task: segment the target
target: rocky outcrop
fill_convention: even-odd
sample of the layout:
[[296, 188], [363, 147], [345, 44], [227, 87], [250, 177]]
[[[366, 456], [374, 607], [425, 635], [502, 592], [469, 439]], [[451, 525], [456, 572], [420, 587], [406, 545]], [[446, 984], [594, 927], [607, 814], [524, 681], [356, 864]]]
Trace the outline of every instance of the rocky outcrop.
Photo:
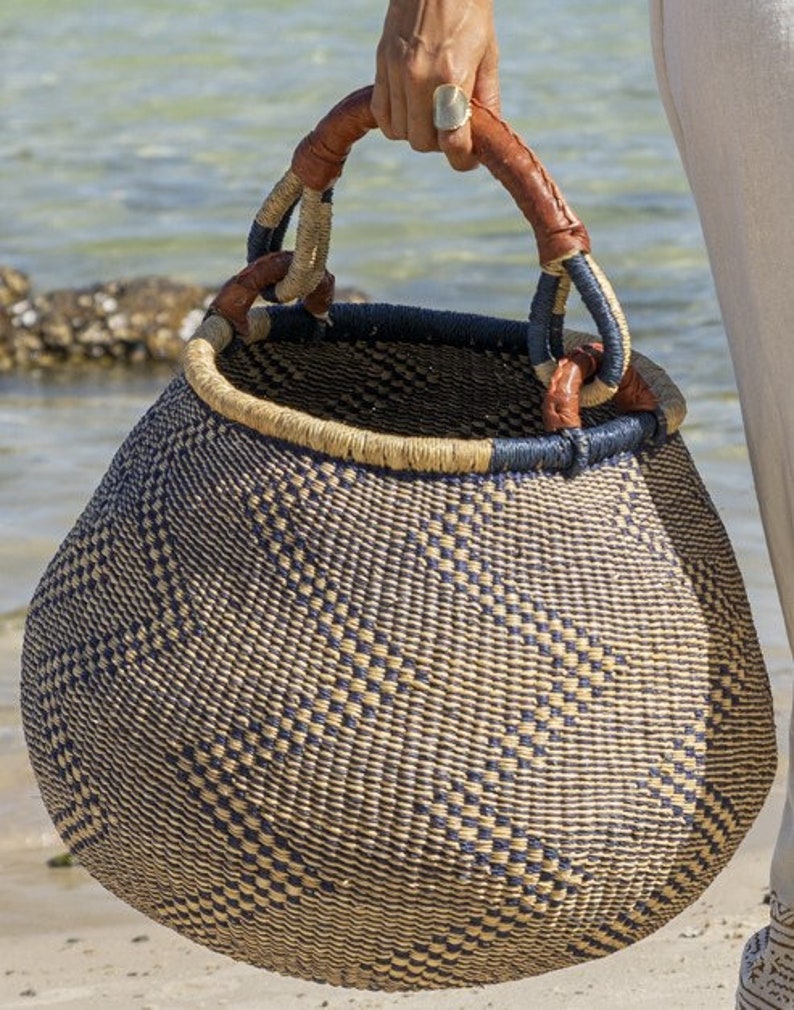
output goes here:
[[[0, 266], [0, 372], [30, 368], [51, 368], [66, 364], [92, 361], [140, 363], [148, 361], [178, 361], [184, 344], [196, 329], [216, 290], [158, 277], [112, 281], [83, 288], [57, 290], [35, 295], [29, 277], [14, 268]], [[349, 288], [337, 292], [338, 301], [367, 301], [361, 293]]]
[[159, 278], [145, 278], [127, 281], [118, 280], [83, 288], [58, 290], [35, 295], [28, 277], [14, 268], [0, 268], [0, 371], [30, 367], [49, 368], [63, 363], [102, 359], [116, 361], [178, 360], [184, 343], [201, 320], [205, 305], [212, 296], [211, 291], [202, 287]]

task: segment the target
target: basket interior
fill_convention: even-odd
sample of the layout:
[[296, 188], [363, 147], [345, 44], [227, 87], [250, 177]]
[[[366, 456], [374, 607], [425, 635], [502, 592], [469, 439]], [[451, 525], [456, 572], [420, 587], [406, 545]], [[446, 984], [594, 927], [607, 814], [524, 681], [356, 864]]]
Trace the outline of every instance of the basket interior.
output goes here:
[[[392, 310], [379, 319], [378, 306], [347, 306], [321, 334], [294, 310], [276, 311], [272, 331], [265, 341], [248, 346], [237, 340], [218, 359], [218, 368], [231, 383], [243, 392], [322, 418], [381, 433], [442, 438], [517, 438], [543, 434], [542, 413], [543, 387], [534, 374], [527, 355], [525, 323], [406, 309], [405, 318]], [[607, 405], [583, 412], [583, 427], [598, 424], [614, 416], [614, 410]]]

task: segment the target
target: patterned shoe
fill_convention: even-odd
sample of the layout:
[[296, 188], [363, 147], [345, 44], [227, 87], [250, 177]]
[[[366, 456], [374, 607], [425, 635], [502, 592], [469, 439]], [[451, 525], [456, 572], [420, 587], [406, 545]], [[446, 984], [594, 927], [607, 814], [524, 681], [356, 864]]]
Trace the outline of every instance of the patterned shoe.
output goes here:
[[794, 909], [783, 906], [773, 894], [770, 909], [770, 925], [751, 937], [744, 949], [740, 972], [740, 980], [736, 1003], [736, 1010], [789, 1010], [794, 1007]]

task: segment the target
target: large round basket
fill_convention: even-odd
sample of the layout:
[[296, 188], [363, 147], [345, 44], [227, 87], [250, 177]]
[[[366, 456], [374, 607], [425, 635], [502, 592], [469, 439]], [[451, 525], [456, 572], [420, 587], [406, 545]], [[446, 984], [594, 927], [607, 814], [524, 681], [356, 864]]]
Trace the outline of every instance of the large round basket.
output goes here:
[[[505, 125], [475, 105], [472, 120], [478, 155], [515, 197], [536, 230], [543, 268], [529, 323], [386, 305], [333, 305], [326, 269], [332, 186], [351, 143], [373, 126], [366, 89], [340, 104], [300, 146], [292, 167], [265, 202], [251, 232], [251, 264], [223, 288], [187, 351], [185, 367], [122, 445], [105, 478], [47, 570], [32, 602], [25, 638], [22, 695], [26, 735], [44, 801], [66, 845], [101, 883], [138, 909], [217, 951], [278, 972], [349, 986], [394, 990], [492, 983], [537, 974], [610, 953], [649, 934], [694, 900], [727, 862], [759, 810], [774, 771], [775, 751], [769, 688], [741, 578], [728, 539], [676, 429], [683, 415], [682, 397], [661, 370], [631, 350], [621, 308], [589, 252], [587, 235], [535, 158]], [[565, 299], [570, 288], [579, 290], [599, 332], [590, 338], [563, 331]], [[289, 211], [302, 198], [295, 254], [280, 251]], [[299, 304], [251, 309], [256, 294]]]

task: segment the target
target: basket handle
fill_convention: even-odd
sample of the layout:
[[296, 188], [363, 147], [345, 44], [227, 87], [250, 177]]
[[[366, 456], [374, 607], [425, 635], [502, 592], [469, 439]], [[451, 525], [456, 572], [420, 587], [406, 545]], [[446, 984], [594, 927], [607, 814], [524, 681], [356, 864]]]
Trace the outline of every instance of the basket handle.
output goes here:
[[[570, 288], [576, 288], [595, 323], [603, 350], [595, 376], [581, 388], [581, 407], [593, 407], [615, 396], [630, 359], [630, 336], [623, 311], [608, 281], [590, 255], [590, 241], [586, 228], [571, 209], [538, 158], [503, 120], [473, 100], [471, 104], [471, 126], [474, 149], [479, 159], [512, 196], [534, 231], [542, 272], [529, 314], [528, 355], [538, 378], [548, 387], [563, 353], [563, 323]], [[300, 214], [295, 240], [295, 251], [284, 273], [277, 271], [278, 279], [258, 291], [267, 301], [284, 302], [301, 299], [319, 319], [325, 319], [332, 296], [332, 280], [326, 269], [330, 240], [333, 187], [354, 144], [377, 125], [370, 107], [373, 86], [366, 86], [342, 99], [296, 147], [290, 168], [265, 199], [252, 224], [248, 242], [249, 267], [225, 286], [209, 310], [226, 317], [239, 332], [245, 332], [243, 289], [251, 291], [248, 307], [256, 295], [254, 279], [275, 274], [266, 257], [278, 254], [293, 211], [300, 202]]]
[[[559, 189], [536, 156], [511, 129], [508, 124], [473, 99], [470, 104], [472, 141], [477, 158], [508, 191], [534, 230], [541, 264], [546, 267], [577, 253], [590, 251], [589, 237], [585, 227], [569, 207]], [[371, 110], [372, 85], [352, 93], [335, 106], [299, 144], [292, 159], [291, 169], [308, 188], [321, 191], [329, 190], [341, 175], [344, 164], [354, 144], [377, 125]]]

